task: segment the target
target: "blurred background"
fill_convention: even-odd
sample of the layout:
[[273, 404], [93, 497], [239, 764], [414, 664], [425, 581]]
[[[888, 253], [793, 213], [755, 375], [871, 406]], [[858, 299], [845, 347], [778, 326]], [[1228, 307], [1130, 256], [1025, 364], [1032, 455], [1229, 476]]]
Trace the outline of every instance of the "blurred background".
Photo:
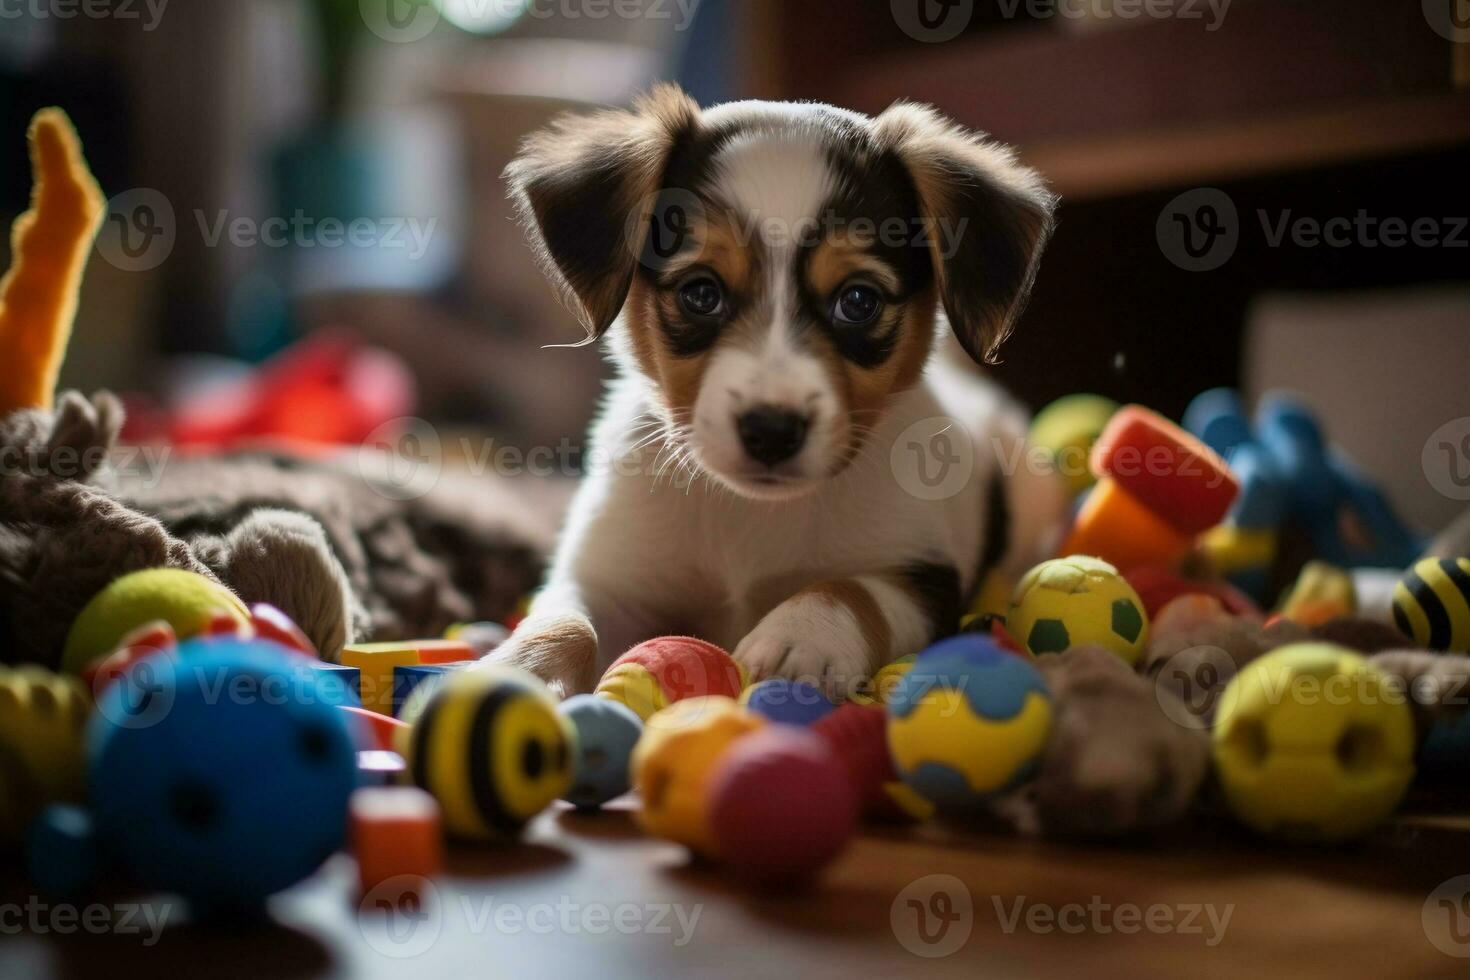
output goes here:
[[324, 442], [360, 442], [386, 420], [409, 414], [525, 447], [580, 441], [607, 369], [592, 349], [542, 349], [582, 335], [543, 280], [511, 219], [499, 175], [522, 136], [564, 110], [624, 104], [657, 79], [677, 79], [703, 103], [743, 98], [817, 99], [875, 113], [897, 99], [918, 99], [1014, 145], [1063, 195], [1058, 232], [1044, 261], [1032, 304], [994, 375], [1033, 407], [1076, 390], [1145, 403], [1176, 417], [1194, 393], [1214, 385], [1297, 388], [1317, 406], [1335, 439], [1381, 480], [1411, 523], [1436, 528], [1464, 506], [1427, 486], [1419, 455], [1435, 427], [1470, 412], [1470, 5], [1463, 0], [171, 0], [0, 0], [0, 219], [24, 210], [30, 181], [22, 132], [36, 108], [60, 104], [72, 115], [112, 206], [89, 271], [64, 383], [128, 393], [131, 437], [211, 447], [269, 435]]

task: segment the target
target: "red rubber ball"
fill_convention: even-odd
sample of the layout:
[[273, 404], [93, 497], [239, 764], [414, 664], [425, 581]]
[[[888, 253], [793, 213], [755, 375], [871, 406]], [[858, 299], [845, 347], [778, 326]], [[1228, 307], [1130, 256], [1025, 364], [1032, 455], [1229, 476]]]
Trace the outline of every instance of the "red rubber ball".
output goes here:
[[885, 814], [892, 807], [884, 785], [899, 780], [888, 749], [887, 734], [887, 711], [882, 705], [866, 705], [848, 702], [810, 726], [810, 730], [827, 742], [834, 760], [846, 774], [862, 812], [871, 815]]
[[709, 802], [710, 825], [718, 854], [736, 875], [765, 883], [789, 882], [813, 876], [841, 853], [857, 828], [857, 803], [847, 778], [823, 738], [796, 726], [774, 725], [739, 739], [727, 752], [711, 783]]
[[611, 664], [607, 672], [628, 663], [641, 665], [657, 680], [669, 703], [700, 696], [719, 695], [738, 698], [743, 687], [740, 669], [728, 653], [716, 645], [696, 638], [683, 636], [667, 636], [648, 640], [630, 649]]

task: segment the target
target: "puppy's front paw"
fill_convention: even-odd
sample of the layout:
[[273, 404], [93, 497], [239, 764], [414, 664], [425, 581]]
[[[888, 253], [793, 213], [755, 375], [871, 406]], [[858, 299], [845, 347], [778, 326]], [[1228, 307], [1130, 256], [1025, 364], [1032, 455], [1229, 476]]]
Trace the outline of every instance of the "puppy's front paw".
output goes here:
[[595, 683], [598, 641], [590, 620], [579, 612], [540, 616], [525, 620], [506, 641], [485, 657], [482, 662], [514, 666], [534, 673], [548, 684], [558, 696], [565, 697], [591, 691]]
[[752, 682], [771, 677], [798, 679], [817, 685], [829, 698], [844, 699], [864, 683], [873, 670], [872, 658], [867, 641], [853, 617], [846, 609], [818, 596], [798, 595], [778, 606], [764, 617], [736, 648], [734, 656], [748, 671]]

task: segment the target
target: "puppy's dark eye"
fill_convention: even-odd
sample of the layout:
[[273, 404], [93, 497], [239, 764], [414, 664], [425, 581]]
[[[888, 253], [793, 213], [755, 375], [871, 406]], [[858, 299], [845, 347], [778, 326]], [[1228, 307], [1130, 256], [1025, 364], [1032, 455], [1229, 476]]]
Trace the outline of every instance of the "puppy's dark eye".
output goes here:
[[710, 318], [720, 315], [724, 306], [724, 293], [722, 287], [715, 279], [708, 277], [698, 277], [680, 286], [677, 294], [680, 307], [687, 315], [697, 318]]
[[836, 296], [831, 314], [834, 325], [860, 327], [869, 325], [876, 320], [883, 307], [883, 301], [877, 290], [872, 287], [861, 284], [845, 286]]

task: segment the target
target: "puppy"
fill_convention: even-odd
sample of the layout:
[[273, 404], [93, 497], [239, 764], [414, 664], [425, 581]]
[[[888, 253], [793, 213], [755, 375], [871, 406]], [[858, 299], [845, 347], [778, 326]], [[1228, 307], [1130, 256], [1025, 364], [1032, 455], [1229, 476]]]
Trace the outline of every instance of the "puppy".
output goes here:
[[990, 359], [1023, 308], [1052, 225], [1053, 195], [1009, 150], [948, 123], [929, 108], [899, 103], [874, 119], [826, 105], [744, 102], [703, 110], [676, 87], [663, 85], [628, 110], [561, 119], [529, 138], [505, 175], [534, 247], [593, 339], [606, 336], [619, 373], [593, 432], [587, 469], [548, 577], [523, 624], [492, 659], [524, 666], [568, 693], [590, 690], [609, 662], [643, 639], [677, 632], [698, 635], [731, 650], [753, 677], [807, 678], [840, 697], [884, 664], [953, 631], [971, 595], [990, 568], [1017, 574], [1045, 556], [1065, 508], [1056, 478], [1027, 464], [1024, 416], [975, 372], [931, 356], [947, 331], [976, 362]]

